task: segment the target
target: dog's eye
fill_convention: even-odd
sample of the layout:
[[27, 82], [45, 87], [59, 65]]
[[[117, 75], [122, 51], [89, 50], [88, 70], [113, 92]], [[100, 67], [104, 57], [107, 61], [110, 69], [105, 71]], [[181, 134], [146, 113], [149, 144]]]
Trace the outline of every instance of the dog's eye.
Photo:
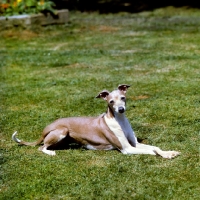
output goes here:
[[125, 100], [125, 97], [121, 97], [121, 100]]
[[110, 104], [113, 104], [114, 102], [114, 100], [110, 100]]

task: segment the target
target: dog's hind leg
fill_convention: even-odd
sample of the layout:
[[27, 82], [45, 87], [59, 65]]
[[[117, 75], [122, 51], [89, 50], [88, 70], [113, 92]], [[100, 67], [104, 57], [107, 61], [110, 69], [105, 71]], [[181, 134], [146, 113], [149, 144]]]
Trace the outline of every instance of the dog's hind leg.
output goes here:
[[50, 132], [49, 133], [45, 138], [44, 141], [44, 145], [39, 148], [40, 152], [41, 150], [42, 152], [52, 156], [56, 155], [55, 151], [51, 150], [48, 150], [48, 146], [49, 147], [56, 144], [67, 136], [68, 132], [68, 129], [66, 128], [59, 128], [61, 129], [56, 129]]

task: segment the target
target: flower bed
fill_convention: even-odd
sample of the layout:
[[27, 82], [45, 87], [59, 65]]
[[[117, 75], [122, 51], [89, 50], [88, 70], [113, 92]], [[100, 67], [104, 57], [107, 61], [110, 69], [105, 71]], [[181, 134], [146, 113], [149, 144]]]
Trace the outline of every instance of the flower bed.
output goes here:
[[9, 16], [27, 14], [37, 14], [43, 12], [50, 12], [55, 14], [54, 8], [55, 6], [54, 2], [53, 2], [50, 0], [1, 0], [0, 5], [0, 16]]
[[0, 30], [1, 30], [14, 27], [31, 28], [35, 28], [35, 26], [43, 26], [53, 24], [60, 24], [67, 23], [68, 21], [68, 9], [56, 11], [54, 9], [55, 5], [52, 1], [46, 0], [2, 0], [0, 3]]

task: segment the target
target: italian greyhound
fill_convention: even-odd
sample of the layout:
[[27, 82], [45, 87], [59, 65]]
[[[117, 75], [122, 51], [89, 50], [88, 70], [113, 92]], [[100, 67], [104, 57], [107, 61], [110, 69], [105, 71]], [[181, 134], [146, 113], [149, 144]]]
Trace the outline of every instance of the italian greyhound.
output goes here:
[[165, 158], [170, 159], [175, 157], [179, 155], [180, 153], [176, 151], [164, 151], [157, 147], [148, 145], [142, 144], [138, 142], [134, 132], [128, 120], [125, 116], [126, 104], [126, 95], [127, 89], [131, 86], [123, 84], [118, 86], [118, 89], [111, 92], [104, 90], [97, 95], [96, 98], [101, 98], [107, 101], [108, 107], [107, 112], [97, 117], [78, 117], [60, 118], [44, 128], [42, 135], [36, 142], [25, 142], [20, 140], [16, 137], [17, 131], [12, 135], [12, 139], [16, 142], [22, 145], [26, 145], [33, 146], [38, 145], [43, 142], [43, 145], [38, 149], [47, 154], [52, 156], [56, 155], [55, 150], [50, 150], [52, 146], [60, 143], [58, 142], [65, 140], [68, 142], [72, 140], [76, 143], [80, 144], [84, 148], [92, 150], [108, 150], [117, 149], [124, 154], [142, 154], [159, 155]]

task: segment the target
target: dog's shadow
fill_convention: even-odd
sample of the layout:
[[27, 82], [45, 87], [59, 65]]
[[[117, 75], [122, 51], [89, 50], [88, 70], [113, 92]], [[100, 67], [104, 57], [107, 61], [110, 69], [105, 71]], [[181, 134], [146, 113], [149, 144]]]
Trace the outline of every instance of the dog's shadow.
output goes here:
[[[67, 137], [57, 143], [49, 147], [48, 146], [48, 150], [60, 150], [75, 149], [80, 149], [84, 147], [80, 144], [76, 143], [74, 139], [69, 137]], [[148, 143], [147, 138], [141, 139], [143, 138], [137, 138], [138, 142], [141, 143], [146, 144]]]
[[69, 136], [67, 137], [55, 144], [48, 147], [48, 150], [60, 150], [75, 149], [79, 149], [83, 146], [80, 144], [76, 143], [74, 139], [69, 137]]

